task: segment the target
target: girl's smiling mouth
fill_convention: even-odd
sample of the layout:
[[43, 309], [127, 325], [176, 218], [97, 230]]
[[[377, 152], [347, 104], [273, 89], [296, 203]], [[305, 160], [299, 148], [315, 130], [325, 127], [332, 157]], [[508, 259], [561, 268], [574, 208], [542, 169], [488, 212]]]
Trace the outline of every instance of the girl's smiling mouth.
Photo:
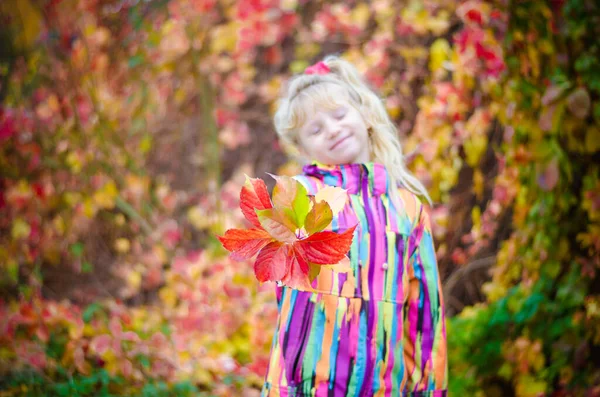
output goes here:
[[350, 135], [348, 135], [340, 139], [332, 146], [331, 146], [330, 150], [333, 150], [342, 143], [350, 137]]

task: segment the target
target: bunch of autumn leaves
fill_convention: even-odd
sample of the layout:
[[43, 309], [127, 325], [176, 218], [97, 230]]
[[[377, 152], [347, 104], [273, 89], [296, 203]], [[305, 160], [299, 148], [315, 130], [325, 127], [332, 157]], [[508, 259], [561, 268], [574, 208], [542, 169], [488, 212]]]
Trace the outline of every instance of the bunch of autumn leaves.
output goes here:
[[240, 207], [245, 217], [254, 227], [247, 229], [230, 229], [222, 236], [218, 237], [224, 247], [231, 252], [231, 257], [236, 260], [249, 259], [257, 255], [254, 265], [255, 276], [260, 282], [273, 281], [296, 289], [308, 291], [312, 290], [311, 283], [318, 275], [322, 267], [326, 266], [338, 271], [345, 271], [349, 270], [347, 254], [350, 248], [356, 225], [340, 233], [325, 230], [331, 222], [335, 214], [342, 210], [347, 200], [346, 190], [335, 187], [325, 187], [313, 196], [308, 194], [306, 188], [298, 181], [290, 177], [270, 175], [276, 180], [271, 199], [264, 181], [259, 178], [246, 177], [246, 181], [240, 193]]

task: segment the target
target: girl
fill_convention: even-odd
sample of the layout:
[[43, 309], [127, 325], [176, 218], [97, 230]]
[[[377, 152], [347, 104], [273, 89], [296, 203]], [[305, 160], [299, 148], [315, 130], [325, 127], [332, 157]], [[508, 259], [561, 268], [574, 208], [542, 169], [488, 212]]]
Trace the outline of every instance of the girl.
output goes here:
[[303, 174], [295, 177], [313, 194], [325, 185], [337, 186], [348, 190], [349, 200], [345, 207], [332, 221], [331, 230], [340, 232], [358, 223], [349, 255], [352, 271], [341, 273], [323, 269], [312, 285], [316, 292], [304, 292], [285, 287], [277, 287], [279, 314], [262, 395], [287, 397], [306, 396], [446, 396], [447, 381], [446, 333], [443, 298], [428, 215], [417, 195], [428, 196], [424, 187], [405, 167], [396, 130], [379, 98], [367, 86], [353, 65], [335, 56], [328, 56], [322, 61], [306, 69], [305, 73], [292, 79], [275, 115], [275, 127], [281, 139], [296, 146], [302, 154], [314, 161], [303, 168]]

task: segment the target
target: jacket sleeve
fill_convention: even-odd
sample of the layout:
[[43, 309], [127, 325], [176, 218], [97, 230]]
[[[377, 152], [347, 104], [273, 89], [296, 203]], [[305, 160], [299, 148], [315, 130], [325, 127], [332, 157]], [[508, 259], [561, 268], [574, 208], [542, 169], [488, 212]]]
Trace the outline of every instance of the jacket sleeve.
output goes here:
[[408, 396], [421, 397], [429, 396], [433, 397], [446, 396], [448, 380], [447, 357], [447, 348], [444, 302], [428, 211], [423, 205], [419, 202], [418, 219], [409, 239], [408, 247], [411, 253], [407, 266], [409, 285], [407, 300], [405, 304], [404, 325], [404, 353], [407, 372], [407, 379], [406, 388]]

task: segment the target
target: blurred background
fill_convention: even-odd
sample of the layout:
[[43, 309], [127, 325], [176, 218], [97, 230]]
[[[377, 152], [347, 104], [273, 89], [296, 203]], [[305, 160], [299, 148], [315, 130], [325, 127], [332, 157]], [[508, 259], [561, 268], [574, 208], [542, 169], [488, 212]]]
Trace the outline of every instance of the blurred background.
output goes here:
[[383, 98], [398, 129], [410, 169], [425, 183], [433, 199], [432, 220], [447, 309], [451, 394], [461, 396], [600, 396], [600, 5], [594, 0], [509, 1], [393, 0], [351, 1], [261, 0], [1, 0], [0, 13], [0, 396], [259, 396], [277, 312], [273, 284], [258, 284], [250, 263], [232, 262], [215, 237], [231, 227], [244, 227], [238, 196], [245, 174], [267, 180], [265, 172], [293, 175], [301, 171], [293, 149], [279, 145], [271, 122], [278, 92], [288, 77], [332, 52], [353, 62]]

